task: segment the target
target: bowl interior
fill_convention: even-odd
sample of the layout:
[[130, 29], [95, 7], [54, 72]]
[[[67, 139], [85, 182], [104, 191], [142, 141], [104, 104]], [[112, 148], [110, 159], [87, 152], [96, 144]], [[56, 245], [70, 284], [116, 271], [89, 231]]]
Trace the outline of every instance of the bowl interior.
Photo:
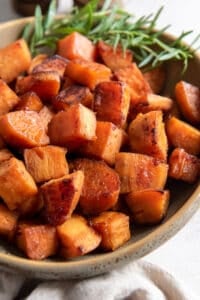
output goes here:
[[[27, 276], [31, 276], [48, 279], [78, 278], [91, 276], [99, 274], [124, 264], [131, 260], [137, 259], [150, 252], [166, 241], [172, 236], [187, 222], [194, 212], [198, 209], [200, 201], [200, 187], [198, 182], [196, 185], [190, 185], [183, 183], [171, 183], [170, 181], [169, 185], [171, 192], [171, 201], [168, 213], [163, 223], [158, 226], [147, 227], [139, 229], [133, 227], [133, 232], [131, 240], [125, 245], [112, 253], [104, 253], [100, 254], [94, 253], [72, 260], [65, 262], [54, 259], [51, 259], [39, 262], [26, 259], [14, 247], [3, 242], [0, 243], [0, 263], [3, 268], [18, 272], [19, 271], [24, 272]], [[18, 38], [24, 26], [31, 18], [27, 18], [0, 24], [0, 37], [1, 35], [0, 47], [4, 46]], [[167, 79], [164, 94], [171, 95], [175, 84], [181, 77], [181, 65], [178, 63], [171, 63], [166, 65], [167, 71]], [[196, 85], [200, 86], [200, 56], [196, 54], [195, 58], [190, 62], [189, 67], [183, 78], [185, 80]], [[175, 38], [169, 35], [165, 35], [165, 38], [170, 40]]]

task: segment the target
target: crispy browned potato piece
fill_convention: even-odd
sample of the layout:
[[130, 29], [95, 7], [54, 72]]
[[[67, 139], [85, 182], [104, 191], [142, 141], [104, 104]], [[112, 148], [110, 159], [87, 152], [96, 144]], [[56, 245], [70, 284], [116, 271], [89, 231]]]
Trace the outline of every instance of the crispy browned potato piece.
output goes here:
[[1, 162], [0, 167], [0, 195], [10, 210], [16, 210], [20, 212], [21, 207], [23, 208], [24, 203], [30, 199], [37, 195], [38, 191], [37, 187], [33, 179], [26, 169], [24, 163], [13, 157], [8, 160]]
[[186, 120], [192, 123], [192, 124], [196, 124], [200, 123], [200, 90], [198, 87], [184, 81], [181, 81], [176, 84], [175, 88], [175, 92], [176, 100], [178, 103], [181, 111]]
[[5, 142], [12, 146], [19, 148], [32, 148], [30, 147], [45, 145], [49, 143], [49, 139], [45, 132], [44, 127], [39, 116], [37, 112], [31, 111], [15, 111], [4, 115], [0, 117], [0, 135], [4, 138]]
[[133, 219], [133, 223], [134, 222], [141, 225], [148, 225], [157, 224], [162, 221], [162, 220], [165, 216], [166, 215], [169, 203], [169, 198], [170, 194], [168, 190], [160, 190], [148, 189], [150, 190], [133, 191], [129, 193], [126, 197], [126, 200], [132, 214]]
[[40, 191], [42, 197], [44, 201], [44, 211], [45, 217], [49, 224], [57, 226], [61, 224], [71, 217], [72, 214], [78, 203], [82, 189], [84, 181], [84, 174], [81, 170], [67, 175], [66, 175], [58, 179], [54, 179], [49, 181], [41, 186]]
[[57, 226], [57, 232], [62, 246], [61, 251], [61, 255], [66, 259], [84, 255], [92, 251], [98, 247], [101, 241], [101, 237], [100, 236], [93, 228], [89, 226], [86, 219], [81, 216], [77, 215], [73, 215], [72, 217], [59, 226]]
[[181, 148], [185, 149], [185, 151], [191, 154], [195, 155], [199, 155], [200, 153], [200, 132], [199, 130], [183, 121], [180, 120], [175, 117], [171, 117], [166, 123], [166, 130], [169, 141], [174, 147]]
[[121, 68], [127, 67], [131, 65], [133, 59], [133, 55], [131, 51], [130, 50], [122, 51], [124, 50], [120, 47], [118, 47], [115, 49], [111, 46], [102, 41], [99, 41], [97, 45], [97, 49], [98, 53], [102, 59], [105, 65], [111, 69], [113, 71], [114, 71]]
[[79, 83], [88, 86], [93, 91], [97, 84], [104, 81], [109, 81], [111, 76], [111, 70], [105, 66], [105, 65], [94, 62], [84, 60], [80, 59], [76, 59], [72, 61], [69, 61], [66, 67], [65, 72], [65, 76], [69, 77], [73, 80]]
[[4, 237], [9, 240], [10, 240], [14, 237], [17, 225], [18, 218], [18, 214], [16, 212], [10, 211], [7, 207], [2, 204], [0, 204], [0, 235]]
[[4, 80], [5, 82], [9, 83], [15, 79], [23, 72], [28, 70], [29, 67], [31, 62], [31, 55], [29, 49], [25, 40], [21, 39], [20, 39], [5, 47], [0, 49], [0, 78]]
[[68, 60], [58, 55], [53, 55], [53, 56], [45, 58], [40, 64], [38, 64], [33, 68], [31, 73], [46, 72], [53, 71], [58, 73], [61, 78], [63, 77]]
[[147, 96], [147, 105], [143, 107], [142, 108], [142, 112], [146, 112], [154, 110], [162, 110], [163, 112], [167, 112], [171, 110], [174, 104], [174, 101], [171, 99], [167, 97], [162, 96], [151, 93], [148, 93]]
[[143, 154], [133, 153], [129, 153], [121, 152], [116, 154], [116, 158], [115, 169], [119, 175], [121, 182], [121, 194], [132, 192], [130, 191], [137, 191], [151, 188], [156, 189], [163, 189], [167, 180], [168, 166], [167, 164], [159, 162], [154, 158]]
[[94, 141], [90, 141], [88, 142], [80, 148], [80, 153], [81, 153], [89, 157], [95, 158], [104, 160], [105, 162], [111, 165], [114, 165], [115, 161], [115, 157], [116, 153], [118, 153], [123, 142], [124, 137], [124, 133], [122, 129], [118, 128], [117, 126], [110, 122], [97, 121], [96, 133], [97, 139]]
[[[25, 149], [24, 154], [24, 158], [26, 167], [29, 172], [37, 183], [39, 183], [58, 178], [68, 174], [68, 164], [65, 156], [67, 151], [65, 148], [63, 148], [56, 146], [49, 145], [47, 146], [40, 147], [36, 147], [29, 149]], [[1, 150], [0, 153], [1, 155]]]
[[78, 148], [82, 143], [92, 140], [96, 139], [96, 133], [95, 135], [96, 127], [96, 119], [95, 115], [93, 111], [85, 107], [81, 104], [77, 104], [75, 105], [69, 106], [67, 110], [59, 112], [54, 116], [49, 124], [48, 130], [48, 134], [50, 138], [52, 144], [61, 146], [66, 147], [70, 150]]
[[33, 58], [32, 59], [28, 70], [28, 74], [31, 74], [33, 70], [36, 66], [40, 64], [48, 57], [47, 54], [39, 54], [37, 55]]
[[51, 107], [44, 105], [42, 109], [40, 110], [39, 115], [45, 131], [47, 134], [48, 130], [48, 125], [55, 114], [52, 109]]
[[20, 101], [20, 99], [16, 94], [4, 81], [0, 79], [0, 115], [7, 113], [14, 108], [16, 104]]
[[50, 102], [53, 97], [56, 96], [59, 91], [60, 87], [60, 78], [57, 72], [53, 71], [45, 71], [47, 72], [42, 72], [34, 73], [25, 77], [19, 77], [16, 84], [16, 92], [21, 95], [27, 92], [32, 91], [36, 93], [43, 101], [47, 101]]
[[69, 105], [80, 103], [89, 108], [93, 107], [92, 106], [93, 99], [93, 95], [90, 91], [88, 87], [77, 85], [74, 84], [63, 90], [56, 96], [53, 98], [52, 103], [56, 111], [64, 110], [68, 109]]
[[152, 111], [145, 114], [138, 114], [136, 118], [130, 123], [128, 131], [129, 136], [129, 140], [130, 146], [132, 151], [152, 156], [162, 161], [166, 161], [167, 157], [168, 143], [163, 120], [162, 119], [162, 111]]
[[16, 239], [17, 245], [26, 255], [28, 258], [36, 260], [41, 260], [54, 255], [56, 254], [58, 247], [58, 240], [55, 227], [48, 225], [29, 224], [28, 221], [27, 223], [23, 223], [19, 224], [18, 229], [17, 235]]
[[95, 90], [94, 99], [94, 103], [93, 108], [96, 113], [97, 120], [102, 121], [107, 121], [112, 123], [119, 127], [123, 127], [125, 126], [130, 104], [130, 94], [128, 86], [122, 82], [112, 81], [107, 82], [103, 82], [97, 85]]
[[109, 167], [105, 163], [101, 161], [97, 161], [83, 158], [84, 159], [77, 159], [73, 160], [70, 164], [70, 168], [75, 171], [76, 170], [83, 170], [85, 178], [83, 187], [79, 203], [83, 213], [89, 215], [96, 215], [113, 207], [116, 203], [118, 199], [120, 187], [120, 183], [118, 174], [114, 170]]
[[108, 251], [113, 251], [121, 246], [130, 239], [131, 235], [130, 229], [129, 226], [129, 217], [123, 213], [118, 212], [108, 211], [109, 212], [104, 212], [98, 216], [94, 218], [91, 219], [90, 224], [101, 236], [102, 238], [100, 246], [105, 250]]
[[6, 160], [9, 160], [12, 156], [13, 158], [13, 155], [8, 149], [4, 148], [2, 149], [0, 149], [0, 163]]
[[158, 66], [160, 67], [155, 68], [144, 73], [143, 72], [144, 77], [149, 84], [151, 89], [154, 94], [159, 94], [162, 90], [163, 89], [166, 77], [166, 73], [163, 67], [162, 66]]
[[181, 180], [185, 181], [189, 183], [193, 183], [199, 178], [200, 174], [200, 160], [195, 156], [187, 153], [184, 149], [179, 148], [175, 148], [177, 149], [174, 149], [169, 158], [169, 176], [175, 179]]
[[36, 93], [31, 91], [24, 94], [20, 97], [20, 101], [18, 103], [15, 108], [15, 110], [27, 110], [39, 112], [42, 109], [43, 105], [42, 101], [40, 99]]

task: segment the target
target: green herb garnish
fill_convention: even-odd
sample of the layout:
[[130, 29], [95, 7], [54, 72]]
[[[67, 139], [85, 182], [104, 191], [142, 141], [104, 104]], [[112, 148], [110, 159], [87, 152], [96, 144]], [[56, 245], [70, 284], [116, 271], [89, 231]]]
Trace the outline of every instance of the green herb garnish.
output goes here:
[[[106, 0], [102, 8], [98, 9], [99, 0], [91, 0], [83, 8], [74, 7], [71, 14], [63, 16], [63, 18], [55, 18], [56, 12], [56, 1], [52, 0], [46, 15], [42, 16], [40, 7], [37, 6], [35, 12], [35, 21], [32, 27], [28, 24], [24, 29], [23, 36], [28, 42], [33, 56], [43, 51], [48, 48], [55, 50], [57, 41], [72, 32], [76, 31], [83, 34], [95, 43], [102, 40], [116, 48], [120, 44], [124, 50], [129, 49], [133, 51], [135, 59], [138, 61], [139, 67], [143, 68], [150, 65], [153, 68], [168, 60], [178, 60], [183, 61], [183, 71], [187, 69], [189, 59], [193, 57], [194, 53], [190, 46], [186, 45], [183, 40], [186, 36], [192, 33], [192, 31], [184, 32], [173, 42], [165, 42], [161, 36], [169, 27], [169, 25], [158, 31], [155, 31], [157, 21], [163, 8], [162, 8], [154, 15], [144, 16], [138, 19], [136, 19], [128, 13], [122, 10], [116, 5], [111, 5], [111, 0]], [[192, 44], [192, 47], [199, 39], [200, 35], [198, 35]]]

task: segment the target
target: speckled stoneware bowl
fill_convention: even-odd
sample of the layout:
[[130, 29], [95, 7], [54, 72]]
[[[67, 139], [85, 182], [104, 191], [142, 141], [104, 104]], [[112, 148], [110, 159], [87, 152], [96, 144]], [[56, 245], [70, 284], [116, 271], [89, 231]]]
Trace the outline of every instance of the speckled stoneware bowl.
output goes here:
[[[122, 247], [112, 253], [90, 254], [83, 257], [71, 260], [65, 262], [54, 259], [50, 259], [43, 261], [34, 261], [24, 258], [21, 253], [17, 252], [16, 248], [0, 241], [0, 264], [2, 268], [8, 269], [16, 272], [20, 272], [28, 276], [47, 279], [82, 278], [104, 273], [110, 270], [142, 257], [155, 249], [166, 241], [180, 230], [198, 209], [200, 204], [200, 186], [198, 182], [196, 185], [189, 185], [182, 183], [175, 183], [171, 188], [171, 201], [167, 216], [164, 221], [160, 225], [139, 230], [134, 229], [131, 240]], [[15, 40], [19, 35], [24, 25], [29, 19], [23, 19], [0, 24], [0, 46], [4, 46]], [[184, 79], [196, 85], [200, 86], [200, 55], [197, 54], [189, 66], [188, 70], [184, 76]], [[177, 64], [169, 64], [167, 70], [168, 75], [166, 83], [166, 88], [165, 92], [169, 94], [176, 81], [180, 79], [181, 67]], [[164, 37], [168, 39], [174, 39], [168, 35]]]

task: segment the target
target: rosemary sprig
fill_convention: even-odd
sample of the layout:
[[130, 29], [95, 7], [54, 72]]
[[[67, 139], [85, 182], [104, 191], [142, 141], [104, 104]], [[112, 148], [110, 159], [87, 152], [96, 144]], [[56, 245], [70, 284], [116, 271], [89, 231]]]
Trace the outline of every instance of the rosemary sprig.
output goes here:
[[[170, 26], [166, 26], [159, 31], [155, 31], [156, 25], [163, 8], [162, 6], [155, 15], [149, 15], [136, 19], [128, 13], [120, 9], [117, 5], [113, 5], [111, 10], [111, 0], [106, 0], [102, 8], [99, 11], [98, 6], [99, 0], [91, 0], [82, 8], [74, 7], [70, 15], [66, 15], [62, 18], [55, 18], [56, 14], [56, 0], [52, 0], [46, 15], [42, 16], [40, 7], [37, 6], [35, 12], [35, 21], [32, 27], [29, 23], [24, 29], [23, 37], [28, 41], [32, 54], [35, 55], [47, 48], [55, 50], [57, 41], [72, 32], [77, 31], [85, 35], [95, 43], [102, 40], [115, 47], [121, 45], [124, 50], [129, 49], [133, 51], [135, 59], [137, 59], [139, 66], [143, 68], [150, 65], [153, 68], [168, 60], [178, 60], [183, 61], [183, 71], [187, 69], [189, 59], [193, 57], [194, 50], [183, 42], [184, 38], [189, 35], [192, 31], [184, 32], [173, 42], [167, 42], [163, 40], [162, 35]], [[199, 34], [191, 45], [194, 46], [199, 39]]]

